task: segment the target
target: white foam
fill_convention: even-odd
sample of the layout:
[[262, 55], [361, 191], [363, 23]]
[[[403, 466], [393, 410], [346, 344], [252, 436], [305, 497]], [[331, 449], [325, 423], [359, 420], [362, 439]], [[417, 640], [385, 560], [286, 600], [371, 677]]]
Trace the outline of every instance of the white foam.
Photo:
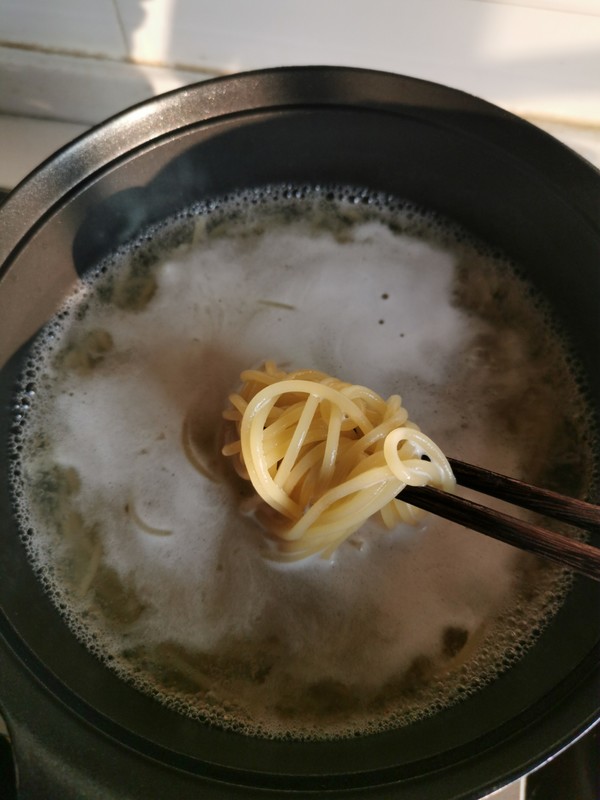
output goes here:
[[[373, 388], [382, 395], [400, 393], [413, 419], [448, 453], [510, 473], [520, 470], [524, 457], [517, 434], [497, 414], [498, 405], [533, 388], [544, 365], [531, 363], [529, 332], [518, 329], [500, 342], [491, 324], [456, 303], [458, 254], [410, 235], [396, 235], [383, 223], [371, 220], [354, 226], [351, 240], [341, 244], [332, 232], [302, 222], [272, 226], [265, 235], [213, 237], [165, 262], [156, 270], [157, 291], [146, 307], [136, 313], [93, 301], [83, 321], [65, 329], [63, 341], [99, 328], [110, 331], [114, 347], [89, 374], [51, 370], [48, 357], [44, 366], [55, 383], [47, 399], [39, 396], [32, 431], [40, 425], [50, 431], [53, 446], [44, 458], [77, 472], [81, 485], [70, 501], [101, 542], [103, 564], [114, 571], [146, 609], [136, 620], [114, 631], [93, 602], [93, 590], [70, 617], [81, 633], [80, 611], [87, 608], [99, 646], [128, 672], [122, 649], [142, 648], [146, 654], [167, 644], [187, 653], [227, 652], [240, 646], [249, 663], [268, 660], [268, 677], [260, 683], [226, 677], [219, 691], [225, 695], [235, 687], [238, 723], [272, 734], [312, 730], [308, 721], [278, 723], [276, 707], [290, 701], [290, 683], [301, 693], [312, 685], [334, 682], [375, 694], [407, 671], [418, 657], [440, 658], [442, 632], [450, 626], [475, 633], [493, 622], [514, 592], [516, 555], [513, 548], [432, 519], [420, 530], [400, 528], [389, 535], [371, 524], [341, 548], [331, 562], [314, 561], [286, 570], [262, 559], [259, 549], [261, 535], [250, 519], [240, 516], [230, 483], [205, 480], [186, 459], [181, 446], [181, 424], [190, 408], [216, 434], [228, 393], [235, 389], [242, 369], [266, 359], [318, 369]], [[42, 537], [41, 514], [34, 496], [26, 498], [26, 517]], [[369, 715], [331, 726], [338, 733], [375, 724]], [[186, 712], [222, 715], [196, 696]], [[149, 535], [125, 511], [132, 505], [145, 524], [169, 535]], [[40, 541], [30, 546], [38, 560], [53, 549]], [[147, 675], [140, 677], [168, 698], [168, 692]], [[536, 613], [545, 615], [549, 601], [546, 597]], [[397, 721], [397, 709], [385, 713]]]

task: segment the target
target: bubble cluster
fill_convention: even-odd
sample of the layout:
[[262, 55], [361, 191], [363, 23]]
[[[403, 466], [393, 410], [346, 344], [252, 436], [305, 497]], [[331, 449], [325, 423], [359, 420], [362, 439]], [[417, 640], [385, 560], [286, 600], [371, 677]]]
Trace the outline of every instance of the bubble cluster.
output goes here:
[[[399, 528], [390, 535], [369, 524], [348, 541], [331, 562], [313, 560], [291, 568], [265, 563], [258, 549], [261, 533], [238, 510], [241, 489], [218, 458], [221, 413], [242, 369], [268, 358], [325, 371], [388, 395], [400, 392], [412, 418], [451, 455], [580, 495], [590, 490], [596, 434], [585, 401], [585, 384], [548, 311], [506, 259], [447, 220], [394, 197], [355, 187], [290, 185], [249, 190], [206, 201], [149, 230], [92, 271], [36, 340], [13, 397], [11, 446], [11, 485], [23, 540], [37, 576], [76, 635], [110, 670], [180, 713], [244, 733], [276, 738], [317, 739], [353, 736], [408, 724], [472, 694], [519, 660], [558, 610], [571, 583], [568, 573], [499, 543], [430, 518], [421, 530]], [[205, 480], [187, 463], [181, 447], [182, 421], [192, 412], [198, 450], [215, 479]]]

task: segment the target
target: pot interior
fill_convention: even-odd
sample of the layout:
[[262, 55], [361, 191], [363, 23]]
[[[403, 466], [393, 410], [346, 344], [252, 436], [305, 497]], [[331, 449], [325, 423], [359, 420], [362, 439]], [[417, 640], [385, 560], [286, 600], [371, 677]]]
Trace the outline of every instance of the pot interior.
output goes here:
[[[49, 163], [19, 189], [2, 212], [9, 221], [9, 251], [0, 282], [2, 408], [11, 408], [13, 388], [32, 338], [51, 317], [75, 282], [120, 246], [132, 241], [148, 228], [200, 202], [237, 191], [281, 184], [355, 186], [404, 199], [455, 221], [514, 260], [555, 311], [582, 366], [592, 407], [600, 408], [599, 227], [600, 180], [590, 167], [544, 134], [486, 104], [456, 92], [409, 79], [354, 70], [277, 70], [188, 88], [114, 119]], [[519, 663], [475, 695], [431, 717], [395, 731], [345, 740], [314, 742], [271, 741], [229, 732], [178, 715], [120, 681], [77, 641], [42, 588], [21, 544], [6, 481], [1, 486], [3, 554], [10, 571], [1, 588], [3, 639], [25, 660], [32, 675], [80, 719], [134, 751], [192, 774], [248, 787], [305, 791], [401, 785], [410, 798], [466, 796], [504, 781], [544, 759], [591, 723], [597, 714], [599, 587], [579, 577], [553, 621]], [[5, 410], [0, 421], [4, 441], [14, 420]], [[11, 209], [27, 222], [18, 232]]]

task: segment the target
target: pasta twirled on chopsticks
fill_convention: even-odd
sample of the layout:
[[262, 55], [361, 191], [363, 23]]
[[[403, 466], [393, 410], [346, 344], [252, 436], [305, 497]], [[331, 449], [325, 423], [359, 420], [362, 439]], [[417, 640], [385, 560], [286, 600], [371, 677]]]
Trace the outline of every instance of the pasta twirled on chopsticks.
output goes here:
[[388, 529], [400, 522], [416, 523], [423, 512], [395, 498], [405, 485], [432, 485], [448, 491], [454, 489], [454, 478], [447, 460], [441, 450], [411, 422], [399, 396], [395, 394], [386, 400], [366, 387], [347, 383], [316, 370], [280, 371], [273, 362], [266, 362], [262, 370], [253, 369], [242, 372], [240, 391], [230, 396], [230, 408], [224, 412], [224, 418], [232, 423], [233, 430], [222, 452], [232, 458], [238, 474], [250, 481], [264, 505], [257, 509], [257, 516], [277, 544], [276, 557], [285, 560], [298, 560], [318, 552], [326, 558], [369, 518], [377, 514]]

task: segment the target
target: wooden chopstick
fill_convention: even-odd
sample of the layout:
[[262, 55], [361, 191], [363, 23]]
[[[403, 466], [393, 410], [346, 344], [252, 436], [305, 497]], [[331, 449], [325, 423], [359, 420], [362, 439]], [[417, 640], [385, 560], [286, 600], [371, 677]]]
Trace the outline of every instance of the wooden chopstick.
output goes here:
[[600, 506], [567, 496], [520, 481], [450, 457], [449, 461], [458, 484], [506, 501], [513, 504], [580, 527], [593, 530], [600, 529]]
[[[596, 580], [600, 580], [600, 549], [586, 543], [579, 541], [458, 496], [430, 487], [418, 487], [406, 486], [398, 496], [403, 501], [484, 534], [545, 557]], [[600, 507], [551, 492], [451, 459], [450, 462], [459, 484], [510, 502], [583, 527], [597, 527], [600, 520]], [[578, 512], [579, 505], [583, 506], [583, 521]], [[564, 512], [563, 501], [569, 510]]]

